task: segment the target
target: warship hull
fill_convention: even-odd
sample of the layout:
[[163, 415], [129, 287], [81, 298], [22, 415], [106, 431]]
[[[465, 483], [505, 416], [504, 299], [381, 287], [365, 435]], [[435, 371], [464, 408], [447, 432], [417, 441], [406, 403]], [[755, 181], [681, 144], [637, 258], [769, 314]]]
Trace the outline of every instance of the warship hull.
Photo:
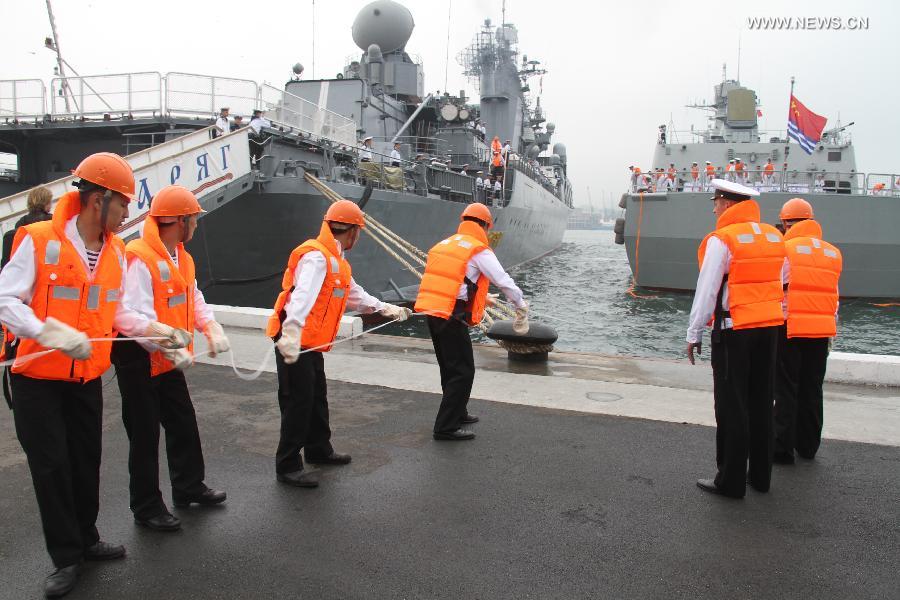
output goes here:
[[[317, 235], [329, 201], [301, 178], [281, 177], [241, 196], [204, 216], [189, 247], [196, 259], [198, 284], [210, 302], [243, 306], [270, 307], [281, 288], [281, 277], [289, 254], [300, 242]], [[508, 269], [543, 256], [560, 246], [570, 208], [539, 185], [521, 176], [517, 178], [510, 205], [491, 209], [496, 223], [491, 232], [492, 244], [501, 263]], [[365, 204], [365, 212], [423, 251], [455, 231], [465, 204], [407, 193], [375, 189]], [[420, 279], [363, 232], [357, 245], [348, 254], [355, 280], [369, 292], [387, 301], [412, 302]], [[329, 186], [345, 198], [359, 200], [366, 190], [360, 185], [330, 182]]]
[[[697, 249], [702, 240], [715, 226], [709, 192], [679, 192], [673, 193], [626, 194], [625, 245], [629, 262], [638, 286], [650, 288], [680, 290], [694, 290], [698, 274]], [[900, 231], [897, 226], [898, 199], [894, 197], [847, 194], [802, 194], [815, 208], [816, 218], [822, 225], [825, 239], [839, 247], [843, 256], [843, 271], [840, 282], [840, 293], [842, 297], [900, 298]], [[773, 224], [779, 223], [779, 210], [787, 200], [797, 195], [785, 192], [768, 192], [757, 198], [762, 210], [762, 221]]]

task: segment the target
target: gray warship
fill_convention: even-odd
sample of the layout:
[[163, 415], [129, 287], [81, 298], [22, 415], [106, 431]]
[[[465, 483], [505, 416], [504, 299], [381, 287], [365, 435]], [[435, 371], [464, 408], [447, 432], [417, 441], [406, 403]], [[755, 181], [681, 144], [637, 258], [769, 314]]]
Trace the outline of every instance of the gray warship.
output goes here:
[[[341, 196], [358, 202], [369, 215], [423, 250], [455, 231], [464, 203], [487, 199], [496, 223], [489, 237], [500, 260], [508, 269], [543, 256], [560, 246], [572, 202], [565, 145], [550, 142], [555, 130], [529, 89], [529, 78], [545, 73], [539, 62], [518, 53], [518, 31], [512, 23], [491, 24], [487, 19], [457, 60], [481, 95], [476, 101], [463, 93], [425, 93], [424, 67], [405, 51], [414, 27], [413, 14], [397, 2], [378, 0], [364, 7], [353, 22], [352, 39], [363, 52], [332, 79], [305, 80], [299, 63], [283, 89], [251, 81], [178, 72], [67, 76], [59, 54], [59, 75], [47, 85], [40, 79], [0, 81], [0, 151], [17, 155], [18, 168], [0, 180], [0, 227], [6, 232], [23, 213], [28, 188], [45, 183], [58, 198], [72, 181], [67, 172], [91, 152], [110, 151], [125, 155], [134, 168], [139, 192], [129, 220], [119, 233], [126, 238], [137, 235], [153, 194], [164, 185], [177, 182], [194, 190], [206, 211], [189, 248], [198, 262], [197, 280], [211, 303], [269, 307], [277, 294], [286, 257], [300, 241], [315, 236], [329, 202], [303, 175], [312, 174]], [[413, 301], [419, 278], [364, 235], [351, 254], [355, 279], [372, 293], [389, 302]], [[510, 143], [500, 191], [490, 199], [474, 185], [479, 171], [489, 173], [490, 140], [495, 136]], [[269, 122], [258, 134], [246, 127], [218, 136], [211, 124], [220, 108], [228, 106], [235, 115], [263, 109]], [[372, 160], [360, 161], [360, 140], [373, 137]], [[401, 165], [393, 168], [390, 153], [395, 141], [401, 142]], [[486, 136], [475, 124], [485, 124]], [[260, 156], [251, 162], [251, 149]]]
[[[789, 144], [786, 132], [766, 134], [758, 128], [759, 106], [755, 91], [723, 76], [723, 81], [715, 86], [713, 103], [690, 106], [710, 112], [708, 129], [679, 132], [661, 124], [648, 177], [645, 169], [639, 176], [632, 175], [628, 191], [623, 195], [619, 205], [625, 212], [615, 225], [616, 242], [624, 245], [637, 286], [655, 289], [694, 290], [698, 272], [697, 249], [702, 239], [715, 225], [705, 167], [708, 160], [716, 170], [715, 176], [738, 181], [759, 190], [763, 221], [776, 224], [781, 206], [790, 198], [800, 196], [810, 201], [827, 240], [841, 248], [844, 262], [839, 291], [843, 297], [900, 298], [900, 230], [896, 225], [900, 200], [900, 174], [858, 172], [848, 124], [827, 129], [811, 154], [806, 153], [796, 144]], [[674, 177], [659, 185], [654, 171], [661, 168], [664, 173], [674, 166]], [[724, 169], [738, 159], [745, 165], [743, 178]], [[774, 164], [774, 173], [766, 173], [768, 158]], [[696, 161], [700, 176], [696, 180], [691, 169]]]

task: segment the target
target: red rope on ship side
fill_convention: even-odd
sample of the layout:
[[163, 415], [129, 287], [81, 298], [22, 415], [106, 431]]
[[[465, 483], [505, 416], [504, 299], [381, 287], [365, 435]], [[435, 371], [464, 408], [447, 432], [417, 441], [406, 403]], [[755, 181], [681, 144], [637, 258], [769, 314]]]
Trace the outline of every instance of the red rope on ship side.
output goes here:
[[633, 271], [632, 282], [626, 293], [635, 298], [650, 299], [658, 297], [654, 295], [642, 295], [635, 292], [636, 282], [639, 271], [639, 250], [641, 234], [641, 229], [643, 209], [644, 193], [642, 190], [639, 194], [639, 212], [636, 236], [635, 249], [635, 266]]

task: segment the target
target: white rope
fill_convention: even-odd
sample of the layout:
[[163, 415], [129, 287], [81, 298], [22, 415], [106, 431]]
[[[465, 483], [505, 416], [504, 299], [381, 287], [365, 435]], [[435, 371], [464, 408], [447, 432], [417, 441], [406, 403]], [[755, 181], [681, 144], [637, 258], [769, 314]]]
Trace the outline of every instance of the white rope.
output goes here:
[[[59, 350], [57, 349], [48, 349], [12, 359], [0, 362], [0, 367], [13, 366], [19, 366], [37, 358]], [[157, 336], [153, 337], [133, 337], [99, 338], [89, 338], [88, 341], [93, 342], [108, 341], [112, 342], [123, 341], [155, 341], [169, 339], [163, 336]]]

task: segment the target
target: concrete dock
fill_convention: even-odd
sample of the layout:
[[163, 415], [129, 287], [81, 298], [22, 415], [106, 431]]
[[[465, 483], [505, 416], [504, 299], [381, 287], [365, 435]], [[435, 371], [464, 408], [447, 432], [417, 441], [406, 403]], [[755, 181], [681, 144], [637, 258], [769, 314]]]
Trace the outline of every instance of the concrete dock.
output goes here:
[[[710, 367], [665, 361], [554, 352], [546, 365], [510, 363], [499, 347], [477, 347], [478, 372], [470, 410], [482, 418], [473, 442], [433, 442], [430, 433], [439, 400], [438, 373], [429, 341], [372, 335], [336, 347], [326, 358], [335, 447], [354, 456], [350, 466], [324, 468], [318, 490], [295, 489], [275, 483], [273, 456], [279, 425], [272, 360], [257, 381], [243, 381], [233, 374], [226, 355], [188, 371], [204, 444], [208, 484], [228, 491], [228, 503], [214, 509], [175, 509], [184, 526], [178, 534], [162, 534], [134, 526], [128, 506], [127, 445], [113, 373], [107, 374], [100, 530], [105, 539], [126, 544], [129, 557], [113, 563], [87, 565], [71, 598], [809, 598], [898, 598], [896, 571], [900, 555], [900, 388], [827, 384], [825, 441], [816, 460], [775, 467], [771, 492], [733, 500], [702, 494], [693, 481], [715, 474]], [[0, 598], [40, 598], [42, 579], [50, 571], [27, 467], [8, 413], [0, 421], [0, 561], [3, 565]], [[238, 367], [256, 368], [271, 346], [258, 330], [228, 328]]]

